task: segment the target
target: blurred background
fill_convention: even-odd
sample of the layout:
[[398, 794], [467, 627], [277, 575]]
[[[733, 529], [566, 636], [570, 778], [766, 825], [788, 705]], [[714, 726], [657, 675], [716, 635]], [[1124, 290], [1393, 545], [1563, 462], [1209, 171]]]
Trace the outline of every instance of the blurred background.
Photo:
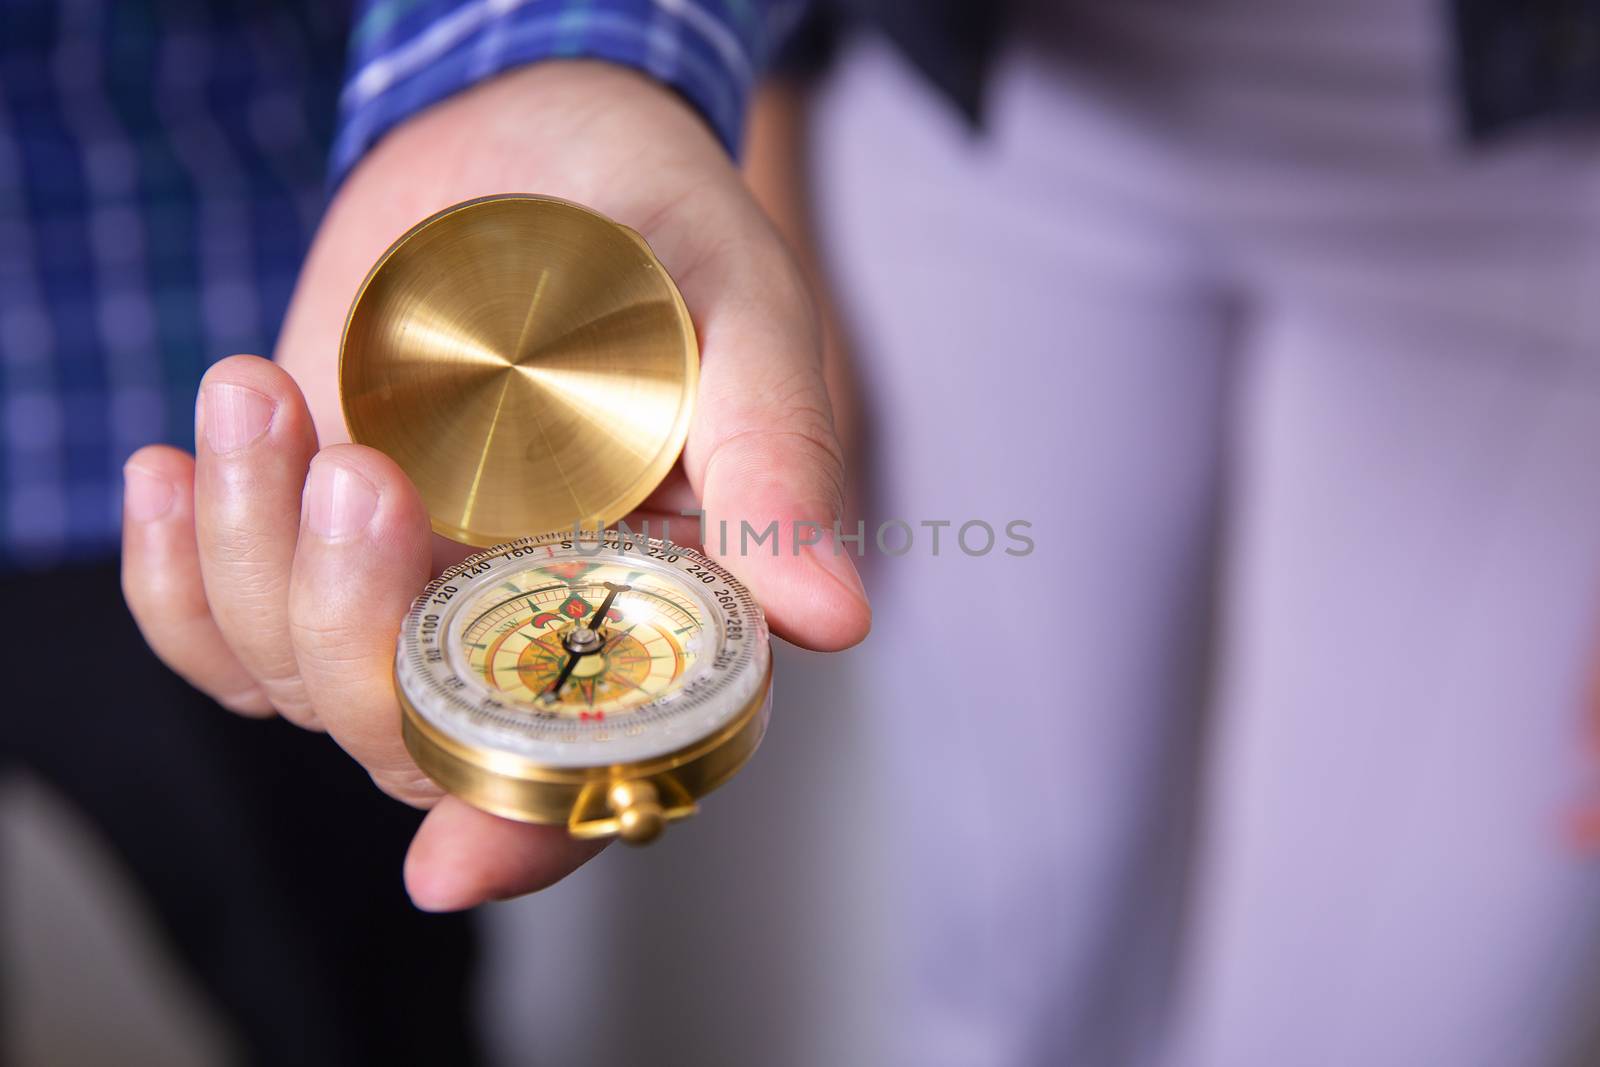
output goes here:
[[[868, 523], [907, 522], [917, 548], [863, 560], [876, 629], [858, 649], [826, 657], [779, 647], [772, 728], [750, 769], [651, 850], [612, 849], [551, 890], [454, 919], [419, 915], [403, 897], [399, 861], [414, 822], [318, 736], [226, 717], [154, 663], [121, 606], [116, 567], [121, 461], [153, 439], [191, 447], [194, 388], [206, 366], [229, 352], [269, 352], [322, 206], [347, 48], [430, 5], [342, 5], [241, 0], [0, 0], [0, 592], [17, 605], [0, 630], [16, 664], [60, 663], [59, 635], [94, 632], [93, 677], [17, 671], [0, 748], [0, 1054], [17, 1065], [434, 1062], [522, 1064], [1071, 1064], [1075, 1067], [1553, 1067], [1600, 1062], [1600, 825], [1593, 687], [1600, 646], [1600, 204], [1600, 5], [1576, 0], [1159, 0], [820, 4], [778, 59], [753, 111], [745, 173], [818, 291], [840, 424], [857, 460], [852, 506]], [[925, 523], [1030, 523], [1032, 553], [931, 551]], [[476, 19], [546, 6], [470, 6]], [[633, 5], [669, 20], [684, 4]]]
[[[475, 981], [474, 1013], [486, 1036], [492, 1062], [508, 1064], [745, 1063], [801, 1064], [874, 1062], [870, 1040], [885, 972], [877, 938], [889, 877], [874, 845], [874, 820], [861, 815], [873, 775], [845, 694], [830, 672], [813, 671], [815, 655], [784, 648], [779, 653], [787, 713], [775, 718], [763, 750], [787, 753], [781, 761], [764, 756], [692, 821], [673, 828], [671, 848], [612, 849], [564, 882], [534, 897], [479, 909], [483, 959]], [[0, 946], [5, 964], [5, 1026], [0, 1032], [0, 1062], [22, 1065], [91, 1064], [212, 1065], [242, 1062], [237, 1036], [208, 993], [175, 959], [153, 916], [95, 828], [44, 783], [13, 775], [0, 802]], [[385, 956], [375, 952], [366, 965], [381, 969]]]

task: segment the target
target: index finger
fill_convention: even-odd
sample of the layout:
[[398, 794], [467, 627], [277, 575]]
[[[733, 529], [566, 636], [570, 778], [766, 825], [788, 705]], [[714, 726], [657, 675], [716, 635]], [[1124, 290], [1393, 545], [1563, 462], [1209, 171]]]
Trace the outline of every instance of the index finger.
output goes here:
[[296, 657], [309, 699], [330, 735], [365, 768], [384, 792], [421, 807], [436, 801], [441, 791], [417, 768], [403, 744], [393, 678], [396, 641], [401, 621], [430, 574], [431, 533], [426, 510], [414, 487], [392, 461], [376, 450], [356, 445], [338, 445], [321, 451], [311, 464], [303, 498], [301, 531], [290, 582], [289, 613]]

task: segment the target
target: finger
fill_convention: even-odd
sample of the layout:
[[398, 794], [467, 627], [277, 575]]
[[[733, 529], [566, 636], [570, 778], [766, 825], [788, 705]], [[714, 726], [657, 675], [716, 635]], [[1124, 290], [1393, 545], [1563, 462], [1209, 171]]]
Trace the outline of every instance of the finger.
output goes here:
[[[836, 650], [859, 642], [870, 627], [870, 609], [850, 552], [834, 536], [844, 496], [844, 463], [834, 431], [820, 359], [820, 336], [797, 273], [777, 242], [752, 242], [754, 263], [729, 255], [724, 266], [690, 274], [685, 295], [691, 304], [711, 309], [701, 325], [703, 360], [697, 413], [685, 450], [685, 467], [706, 511], [706, 548], [747, 581], [776, 632], [793, 642], [818, 650]], [[708, 284], [717, 286], [718, 294], [699, 291]], [[746, 532], [766, 539], [755, 545]]]
[[540, 890], [568, 875], [600, 851], [606, 842], [574, 840], [563, 827], [531, 825], [509, 821], [480, 811], [455, 798], [447, 797], [430, 811], [418, 829], [405, 861], [405, 882], [414, 905], [427, 912], [455, 911]]
[[305, 727], [316, 723], [299, 677], [288, 627], [288, 585], [299, 523], [300, 496], [316, 440], [304, 400], [290, 376], [270, 362], [253, 356], [234, 356], [215, 365], [203, 379], [197, 413], [196, 523], [201, 570], [213, 617], [234, 652], [283, 716]]
[[194, 459], [182, 451], [164, 446], [149, 446], [135, 453], [125, 466], [122, 587], [128, 606], [147, 643], [170, 668], [225, 707], [245, 715], [266, 716], [273, 712], [267, 697], [233, 653], [213, 620], [202, 582], [194, 522]]
[[339, 445], [323, 450], [312, 463], [305, 487], [300, 541], [293, 568], [289, 605], [295, 652], [306, 691], [324, 726], [390, 796], [422, 806], [436, 801], [441, 792], [418, 769], [402, 745], [393, 678], [396, 638], [404, 615], [429, 578], [432, 537], [426, 510], [417, 492], [397, 466], [380, 452], [358, 445]]

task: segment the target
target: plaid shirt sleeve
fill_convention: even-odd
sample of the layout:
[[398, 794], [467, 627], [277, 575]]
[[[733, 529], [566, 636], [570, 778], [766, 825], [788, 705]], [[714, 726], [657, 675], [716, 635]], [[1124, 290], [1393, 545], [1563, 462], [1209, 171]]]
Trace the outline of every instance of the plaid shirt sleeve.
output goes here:
[[603, 58], [641, 70], [678, 91], [703, 114], [730, 153], [738, 152], [746, 102], [756, 73], [807, 5], [805, 0], [359, 0], [352, 25], [348, 78], [341, 93], [339, 129], [332, 148], [331, 179], [336, 183], [387, 130], [430, 105], [503, 71], [544, 58]]

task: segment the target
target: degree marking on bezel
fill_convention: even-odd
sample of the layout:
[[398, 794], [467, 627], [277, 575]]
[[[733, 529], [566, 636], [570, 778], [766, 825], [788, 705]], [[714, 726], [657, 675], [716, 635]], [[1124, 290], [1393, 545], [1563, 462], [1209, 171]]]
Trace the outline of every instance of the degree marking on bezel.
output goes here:
[[[431, 581], [407, 613], [397, 655], [397, 678], [415, 709], [437, 728], [461, 739], [462, 743], [501, 746], [469, 735], [476, 729], [499, 735], [517, 751], [523, 744], [550, 750], [546, 756], [560, 760], [560, 753], [630, 742], [643, 736], [674, 746], [719, 729], [722, 710], [712, 703], [726, 690], [746, 686], [766, 647], [766, 623], [748, 590], [721, 566], [695, 550], [650, 539], [584, 532], [580, 537], [559, 533], [521, 539], [474, 554]], [[714, 627], [721, 640], [706, 656], [705, 671], [688, 686], [630, 710], [627, 719], [606, 724], [575, 722], [514, 704], [514, 712], [481, 685], [475, 688], [450, 660], [457, 620], [477, 589], [506, 579], [507, 568], [539, 568], [562, 558], [623, 564], [630, 559], [647, 570], [670, 573], [684, 587], [679, 591], [708, 613], [708, 629]], [[444, 586], [457, 586], [438, 610], [432, 634], [422, 632], [423, 619]], [[711, 585], [699, 584], [686, 571], [695, 564], [718, 580]], [[636, 553], [652, 548], [680, 557], [674, 561]], [[696, 711], [718, 712], [709, 722]], [[729, 636], [729, 623], [738, 625], [738, 636]], [[589, 551], [602, 538], [608, 547]], [[647, 593], [671, 605], [671, 598]], [[542, 555], [527, 550], [545, 547]], [[618, 758], [634, 756], [618, 750]]]

